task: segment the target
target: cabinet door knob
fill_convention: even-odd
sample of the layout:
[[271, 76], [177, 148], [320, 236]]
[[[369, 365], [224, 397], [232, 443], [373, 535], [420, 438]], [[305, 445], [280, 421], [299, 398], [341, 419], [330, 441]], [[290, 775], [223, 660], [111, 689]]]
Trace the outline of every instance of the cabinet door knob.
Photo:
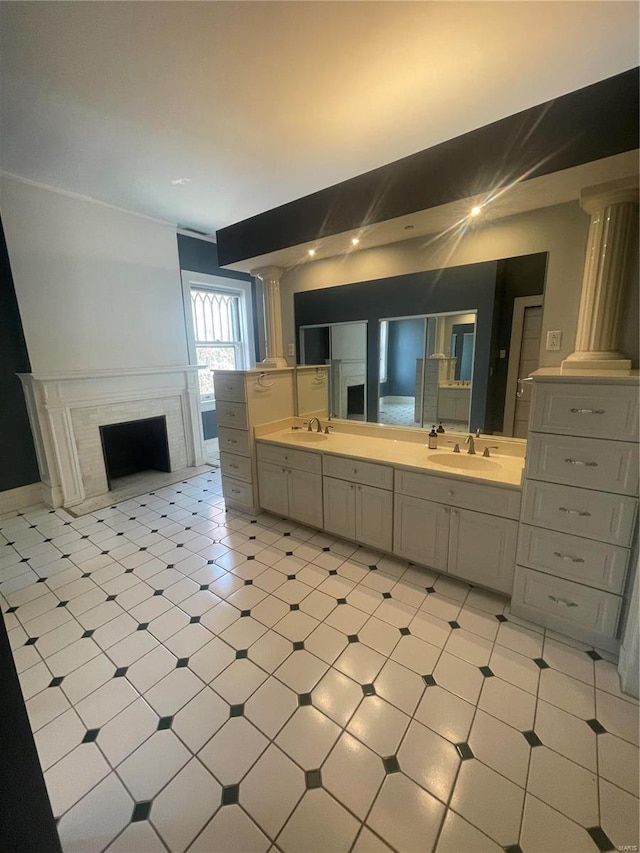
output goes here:
[[569, 509], [564, 507], [558, 507], [559, 511], [566, 514], [583, 517], [590, 517], [591, 513], [587, 511], [582, 511], [573, 509]]
[[448, 492], [448, 496], [454, 496], [454, 490], [449, 490]]
[[570, 408], [571, 413], [586, 414], [604, 414], [606, 410], [602, 409], [575, 408]]
[[554, 556], [558, 557], [560, 559], [569, 561], [573, 563], [585, 563], [584, 559], [574, 557], [570, 555], [563, 554], [559, 552], [554, 552]]
[[358, 474], [358, 469], [354, 468], [353, 471], [354, 474]]
[[561, 604], [569, 608], [574, 607], [579, 607], [578, 603], [570, 601], [569, 599], [561, 598], [557, 598], [556, 596], [549, 594], [547, 598], [557, 604]]
[[566, 458], [565, 461], [566, 463], [579, 466], [590, 467], [598, 467], [598, 462], [589, 461], [575, 460], [570, 458]]

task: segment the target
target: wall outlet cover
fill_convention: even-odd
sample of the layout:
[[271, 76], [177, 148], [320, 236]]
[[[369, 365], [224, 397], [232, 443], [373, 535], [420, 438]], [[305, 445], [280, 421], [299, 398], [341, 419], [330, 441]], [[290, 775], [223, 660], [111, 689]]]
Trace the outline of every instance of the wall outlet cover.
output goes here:
[[561, 341], [562, 333], [559, 329], [554, 331], [548, 331], [546, 338], [546, 351], [556, 351], [560, 350], [561, 346]]
[[289, 343], [288, 346], [288, 356], [295, 356], [295, 344], [293, 343]]

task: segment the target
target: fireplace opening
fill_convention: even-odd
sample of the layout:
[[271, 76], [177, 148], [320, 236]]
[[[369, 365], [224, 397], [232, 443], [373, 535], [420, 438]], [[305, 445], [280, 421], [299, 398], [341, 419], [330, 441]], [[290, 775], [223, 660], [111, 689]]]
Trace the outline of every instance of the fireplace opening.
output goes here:
[[112, 483], [116, 479], [147, 470], [171, 472], [165, 415], [122, 423], [99, 426], [109, 490], [113, 488]]
[[364, 384], [348, 386], [347, 391], [347, 417], [355, 415], [364, 415], [365, 392], [365, 388]]

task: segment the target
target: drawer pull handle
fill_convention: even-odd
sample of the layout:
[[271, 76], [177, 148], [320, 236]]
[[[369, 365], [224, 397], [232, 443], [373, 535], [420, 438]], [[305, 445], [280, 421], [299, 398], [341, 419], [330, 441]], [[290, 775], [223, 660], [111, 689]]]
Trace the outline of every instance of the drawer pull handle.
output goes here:
[[604, 414], [606, 410], [602, 409], [570, 408], [571, 413], [588, 414]]
[[354, 468], [353, 471], [354, 474], [358, 474], [358, 469]]
[[563, 554], [559, 552], [554, 552], [554, 556], [555, 556], [563, 560], [569, 561], [573, 563], [583, 563], [585, 562], [583, 558], [577, 558], [570, 555]]
[[230, 491], [235, 494], [240, 494], [240, 490], [235, 488]]
[[226, 385], [225, 388], [226, 391], [231, 391], [233, 390], [233, 386], [231, 385]]
[[227, 439], [228, 443], [235, 444], [237, 444], [237, 440], [233, 439]]
[[583, 517], [590, 517], [591, 513], [587, 511], [583, 511], [565, 508], [566, 507], [559, 507], [559, 511], [563, 512], [567, 514], [572, 515]]
[[579, 466], [590, 467], [598, 467], [598, 463], [591, 461], [575, 460], [570, 458], [566, 458], [565, 461], [566, 463]]
[[558, 598], [555, 596], [550, 594], [547, 598], [557, 604], [562, 604], [569, 608], [574, 607], [578, 607], [578, 604], [567, 599], [562, 598]]
[[230, 464], [230, 466], [229, 467], [236, 470], [240, 467], [239, 466], [235, 464]]
[[225, 413], [226, 417], [235, 417], [235, 413], [231, 412], [227, 412]]

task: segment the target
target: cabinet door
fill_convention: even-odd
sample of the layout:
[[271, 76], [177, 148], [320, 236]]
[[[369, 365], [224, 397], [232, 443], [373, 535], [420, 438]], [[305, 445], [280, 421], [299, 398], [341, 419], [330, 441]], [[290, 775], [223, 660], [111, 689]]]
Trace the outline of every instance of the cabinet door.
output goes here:
[[518, 524], [516, 521], [467, 510], [451, 509], [448, 568], [451, 574], [507, 594], [511, 594], [514, 574]]
[[266, 462], [257, 462], [259, 494], [259, 501], [261, 508], [282, 516], [287, 516], [289, 512], [287, 485], [287, 474], [285, 468]]
[[353, 483], [329, 477], [323, 477], [324, 529], [349, 539], [354, 539], [356, 535], [355, 514], [355, 487]]
[[447, 563], [449, 528], [449, 506], [405, 495], [396, 494], [394, 500], [394, 523], [393, 552], [414, 562], [442, 571], [447, 571]]
[[355, 535], [356, 541], [390, 552], [392, 548], [393, 493], [389, 491], [358, 484], [355, 488]]
[[321, 475], [287, 468], [289, 517], [300, 521], [317, 528], [323, 528], [322, 479]]

